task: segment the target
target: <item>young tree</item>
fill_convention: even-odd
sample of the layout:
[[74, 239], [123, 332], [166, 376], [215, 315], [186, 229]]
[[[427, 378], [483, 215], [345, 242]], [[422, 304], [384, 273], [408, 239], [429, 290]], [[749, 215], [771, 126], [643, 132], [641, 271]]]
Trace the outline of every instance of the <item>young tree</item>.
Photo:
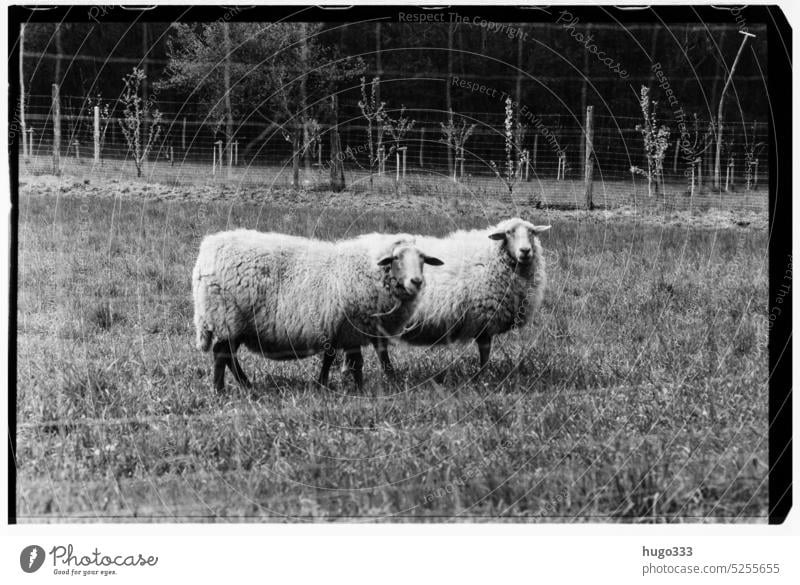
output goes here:
[[392, 138], [392, 144], [386, 156], [390, 156], [394, 152], [396, 159], [395, 192], [398, 192], [400, 173], [400, 161], [401, 151], [406, 134], [414, 127], [415, 121], [405, 116], [406, 111], [405, 106], [401, 106], [400, 114], [397, 119], [393, 119], [387, 115], [383, 125], [383, 130]]
[[643, 169], [637, 166], [631, 166], [631, 173], [641, 174], [648, 179], [648, 195], [658, 194], [660, 184], [663, 192], [663, 163], [666, 151], [669, 145], [670, 130], [664, 125], [659, 125], [655, 111], [656, 102], [651, 102], [648, 87], [643, 85], [640, 90], [639, 103], [643, 118], [643, 124], [637, 124], [636, 129], [642, 135], [647, 168]]
[[505, 117], [504, 126], [505, 148], [505, 166], [503, 170], [499, 169], [497, 165], [494, 161], [490, 161], [490, 165], [495, 174], [506, 186], [510, 195], [513, 195], [513, 190], [520, 176], [519, 170], [523, 163], [523, 152], [520, 144], [515, 142], [515, 135], [523, 137], [525, 132], [520, 128], [514, 129], [514, 112], [513, 103], [510, 97], [507, 97], [505, 104]]
[[[373, 176], [376, 169], [380, 168], [389, 155], [378, 148], [384, 129], [384, 125], [387, 119], [385, 111], [385, 103], [379, 100], [380, 77], [374, 77], [370, 84], [370, 92], [367, 94], [366, 79], [361, 77], [361, 100], [359, 100], [358, 105], [366, 122], [369, 179], [370, 189], [373, 189]], [[361, 166], [353, 153], [349, 150], [349, 155], [352, 160]]]
[[[460, 126], [455, 124], [452, 109], [448, 113], [448, 124], [441, 123], [442, 134], [442, 138], [441, 142], [445, 144], [456, 153], [456, 159], [460, 164], [460, 176], [463, 177], [464, 148], [466, 142], [474, 131], [476, 124], [467, 125], [466, 121], [462, 117]], [[453, 181], [457, 182], [459, 177], [457, 164], [453, 174]]]
[[[151, 100], [144, 101], [140, 94], [143, 81], [147, 78], [141, 68], [134, 67], [131, 73], [124, 77], [124, 88], [120, 99], [123, 105], [123, 118], [119, 122], [130, 153], [134, 161], [137, 171], [137, 176], [141, 177], [143, 164], [147, 160], [148, 154], [159, 137], [161, 132], [161, 113]], [[147, 121], [151, 122], [145, 133], [143, 127]]]

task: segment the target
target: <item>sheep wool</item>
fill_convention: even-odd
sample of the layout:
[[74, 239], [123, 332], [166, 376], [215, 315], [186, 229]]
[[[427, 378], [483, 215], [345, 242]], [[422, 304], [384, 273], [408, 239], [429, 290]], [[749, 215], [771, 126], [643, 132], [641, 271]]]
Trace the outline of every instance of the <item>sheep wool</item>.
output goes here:
[[402, 288], [387, 267], [378, 265], [379, 260], [400, 245], [414, 245], [411, 236], [370, 234], [349, 240], [333, 242], [248, 230], [236, 230], [207, 236], [202, 242], [192, 278], [197, 348], [207, 352], [215, 339], [229, 346], [232, 371], [237, 378], [238, 363], [233, 356], [240, 344], [271, 359], [295, 359], [337, 348], [358, 348], [379, 338], [399, 333], [415, 309], [418, 297]]
[[[445, 261], [442, 268], [429, 274], [417, 308], [402, 338], [411, 344], [426, 345], [475, 340], [489, 344], [492, 337], [528, 323], [542, 301], [547, 279], [541, 245], [537, 235], [550, 226], [536, 226], [515, 217], [487, 229], [466, 231], [459, 230], [443, 238], [416, 237], [419, 246]], [[512, 233], [521, 226], [528, 227], [530, 262], [519, 262], [508, 249], [509, 242], [490, 238], [493, 234]], [[481, 366], [488, 358], [488, 346], [485, 358], [481, 349]]]

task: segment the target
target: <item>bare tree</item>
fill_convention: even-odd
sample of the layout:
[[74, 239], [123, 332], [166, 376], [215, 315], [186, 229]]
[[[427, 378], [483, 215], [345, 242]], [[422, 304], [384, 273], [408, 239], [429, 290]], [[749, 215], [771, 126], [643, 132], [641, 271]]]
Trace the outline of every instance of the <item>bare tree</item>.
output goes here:
[[[122, 132], [127, 142], [128, 150], [132, 157], [137, 170], [137, 176], [141, 178], [143, 165], [154, 144], [159, 138], [161, 131], [161, 113], [150, 100], [144, 101], [140, 95], [142, 83], [146, 76], [141, 68], [134, 67], [131, 73], [123, 78], [124, 88], [120, 99], [123, 105], [123, 119], [119, 121]], [[148, 118], [151, 122], [146, 132], [144, 128], [145, 122]]]

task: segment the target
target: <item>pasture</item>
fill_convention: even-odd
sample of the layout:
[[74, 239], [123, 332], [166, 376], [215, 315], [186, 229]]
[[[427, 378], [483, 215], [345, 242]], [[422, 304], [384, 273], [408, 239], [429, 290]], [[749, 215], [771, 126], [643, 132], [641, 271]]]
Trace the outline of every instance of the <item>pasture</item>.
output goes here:
[[[497, 204], [463, 206], [369, 205], [369, 200], [323, 194], [296, 205], [286, 198], [269, 201], [235, 197], [197, 198], [198, 186], [172, 186], [185, 197], [152, 198], [159, 187], [131, 181], [124, 194], [104, 195], [80, 181], [46, 185], [26, 176], [20, 192], [17, 358], [17, 510], [20, 521], [209, 521], [507, 519], [526, 521], [767, 521], [767, 233], [752, 221], [705, 222], [702, 213], [664, 222], [658, 215], [596, 216]], [[394, 384], [383, 379], [373, 349], [365, 349], [365, 390], [358, 392], [336, 371], [330, 390], [315, 386], [320, 359], [275, 363], [242, 350], [240, 358], [255, 387], [214, 393], [211, 383], [211, 358], [194, 348], [190, 275], [200, 239], [207, 233], [238, 226], [332, 239], [374, 230], [442, 234], [458, 227], [477, 227], [516, 214], [554, 227], [543, 239], [550, 285], [532, 327], [496, 338], [489, 370], [478, 377], [475, 345], [430, 349], [396, 346], [392, 352], [400, 376]]]

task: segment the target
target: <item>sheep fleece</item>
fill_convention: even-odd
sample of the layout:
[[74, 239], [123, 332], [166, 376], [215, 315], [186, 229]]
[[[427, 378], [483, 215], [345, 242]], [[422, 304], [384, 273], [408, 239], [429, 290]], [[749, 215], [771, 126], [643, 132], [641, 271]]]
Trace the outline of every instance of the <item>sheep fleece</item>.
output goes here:
[[207, 352], [212, 339], [240, 341], [253, 351], [274, 359], [291, 359], [316, 354], [329, 346], [344, 348], [366, 345], [377, 337], [398, 333], [413, 313], [417, 299], [406, 299], [398, 306], [398, 299], [393, 295], [395, 283], [387, 270], [376, 264], [403, 237], [371, 234], [350, 240], [331, 242], [249, 230], [237, 230], [211, 235], [203, 240], [193, 275], [193, 290], [198, 348]]
[[491, 240], [488, 236], [498, 228], [490, 228], [485, 230], [457, 231], [444, 238], [416, 237], [419, 246], [444, 261], [444, 266], [426, 275], [426, 285], [416, 310], [407, 328], [409, 333], [402, 338], [411, 343], [424, 344], [445, 343], [475, 339], [481, 334], [493, 336], [526, 324], [541, 303], [546, 285], [546, 274], [541, 245], [537, 237], [530, 236], [534, 259], [529, 266], [518, 265], [506, 253], [502, 242]]

